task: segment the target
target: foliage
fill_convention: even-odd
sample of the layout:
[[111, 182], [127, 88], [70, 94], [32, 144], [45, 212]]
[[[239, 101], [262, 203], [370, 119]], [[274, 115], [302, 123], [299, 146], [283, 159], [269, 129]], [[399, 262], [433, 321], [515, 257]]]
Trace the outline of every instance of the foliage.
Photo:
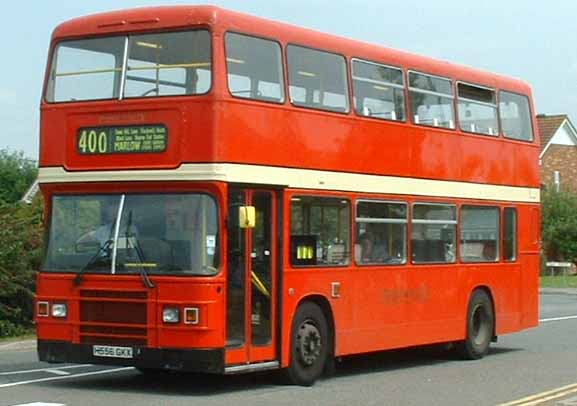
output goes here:
[[26, 159], [22, 152], [11, 152], [6, 149], [0, 149], [0, 202], [11, 203], [18, 202], [36, 178], [38, 172], [36, 162], [32, 160]]
[[39, 267], [42, 245], [42, 199], [37, 199], [30, 205], [19, 203], [21, 198], [36, 178], [37, 174], [36, 163], [25, 158], [22, 152], [11, 152], [2, 148], [0, 152], [0, 337], [4, 337], [25, 334], [31, 326], [33, 311], [32, 306], [35, 287], [35, 270]]
[[577, 261], [577, 195], [567, 192], [547, 191], [543, 193], [542, 206], [542, 229], [543, 247], [549, 260], [561, 260], [575, 262]]
[[24, 333], [25, 329], [30, 327], [33, 313], [33, 297], [35, 289], [35, 271], [39, 268], [42, 250], [42, 199], [35, 199], [32, 205], [0, 203], [0, 337]]

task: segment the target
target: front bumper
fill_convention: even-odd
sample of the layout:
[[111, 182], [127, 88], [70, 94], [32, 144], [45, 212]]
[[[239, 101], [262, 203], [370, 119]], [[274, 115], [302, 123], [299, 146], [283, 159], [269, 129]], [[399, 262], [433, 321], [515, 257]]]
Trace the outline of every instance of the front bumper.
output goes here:
[[220, 374], [224, 373], [224, 349], [220, 348], [214, 349], [157, 349], [141, 347], [133, 347], [133, 359], [102, 357], [93, 356], [93, 345], [85, 344], [73, 344], [69, 342], [42, 340], [38, 340], [37, 348], [39, 360], [50, 363], [80, 363], [121, 366], [132, 366], [145, 369], [161, 369], [191, 372], [200, 372]]

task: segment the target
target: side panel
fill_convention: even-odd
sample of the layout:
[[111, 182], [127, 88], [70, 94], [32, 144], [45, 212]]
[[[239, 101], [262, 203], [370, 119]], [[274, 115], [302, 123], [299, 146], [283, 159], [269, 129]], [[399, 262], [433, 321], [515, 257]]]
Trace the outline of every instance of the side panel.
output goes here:
[[541, 238], [540, 235], [541, 225], [540, 208], [536, 207], [527, 207], [522, 213], [522, 219], [521, 224], [524, 224], [519, 233], [527, 236], [520, 248], [521, 272], [521, 281], [522, 301], [521, 305], [522, 317], [521, 322], [523, 327], [534, 327], [538, 325], [539, 310], [539, 298], [538, 293], [539, 285], [540, 263]]

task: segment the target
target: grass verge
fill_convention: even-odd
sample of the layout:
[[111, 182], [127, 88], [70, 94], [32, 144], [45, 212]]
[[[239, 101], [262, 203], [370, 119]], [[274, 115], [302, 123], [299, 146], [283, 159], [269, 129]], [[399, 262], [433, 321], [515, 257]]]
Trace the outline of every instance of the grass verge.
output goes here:
[[566, 276], [560, 275], [556, 276], [540, 276], [540, 287], [545, 288], [577, 288], [577, 275], [568, 275]]

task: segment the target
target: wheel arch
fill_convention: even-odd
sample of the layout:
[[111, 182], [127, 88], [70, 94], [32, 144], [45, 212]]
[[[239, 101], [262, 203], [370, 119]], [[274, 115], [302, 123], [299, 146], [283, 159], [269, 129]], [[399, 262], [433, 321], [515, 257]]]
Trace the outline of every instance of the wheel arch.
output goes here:
[[[321, 310], [328, 324], [330, 341], [329, 348], [329, 355], [334, 357], [336, 345], [336, 333], [334, 315], [329, 300], [325, 296], [318, 294], [313, 294], [301, 298], [295, 307], [295, 314], [297, 309], [303, 304], [307, 302], [311, 302], [317, 305]], [[294, 314], [293, 317], [294, 320]]]

